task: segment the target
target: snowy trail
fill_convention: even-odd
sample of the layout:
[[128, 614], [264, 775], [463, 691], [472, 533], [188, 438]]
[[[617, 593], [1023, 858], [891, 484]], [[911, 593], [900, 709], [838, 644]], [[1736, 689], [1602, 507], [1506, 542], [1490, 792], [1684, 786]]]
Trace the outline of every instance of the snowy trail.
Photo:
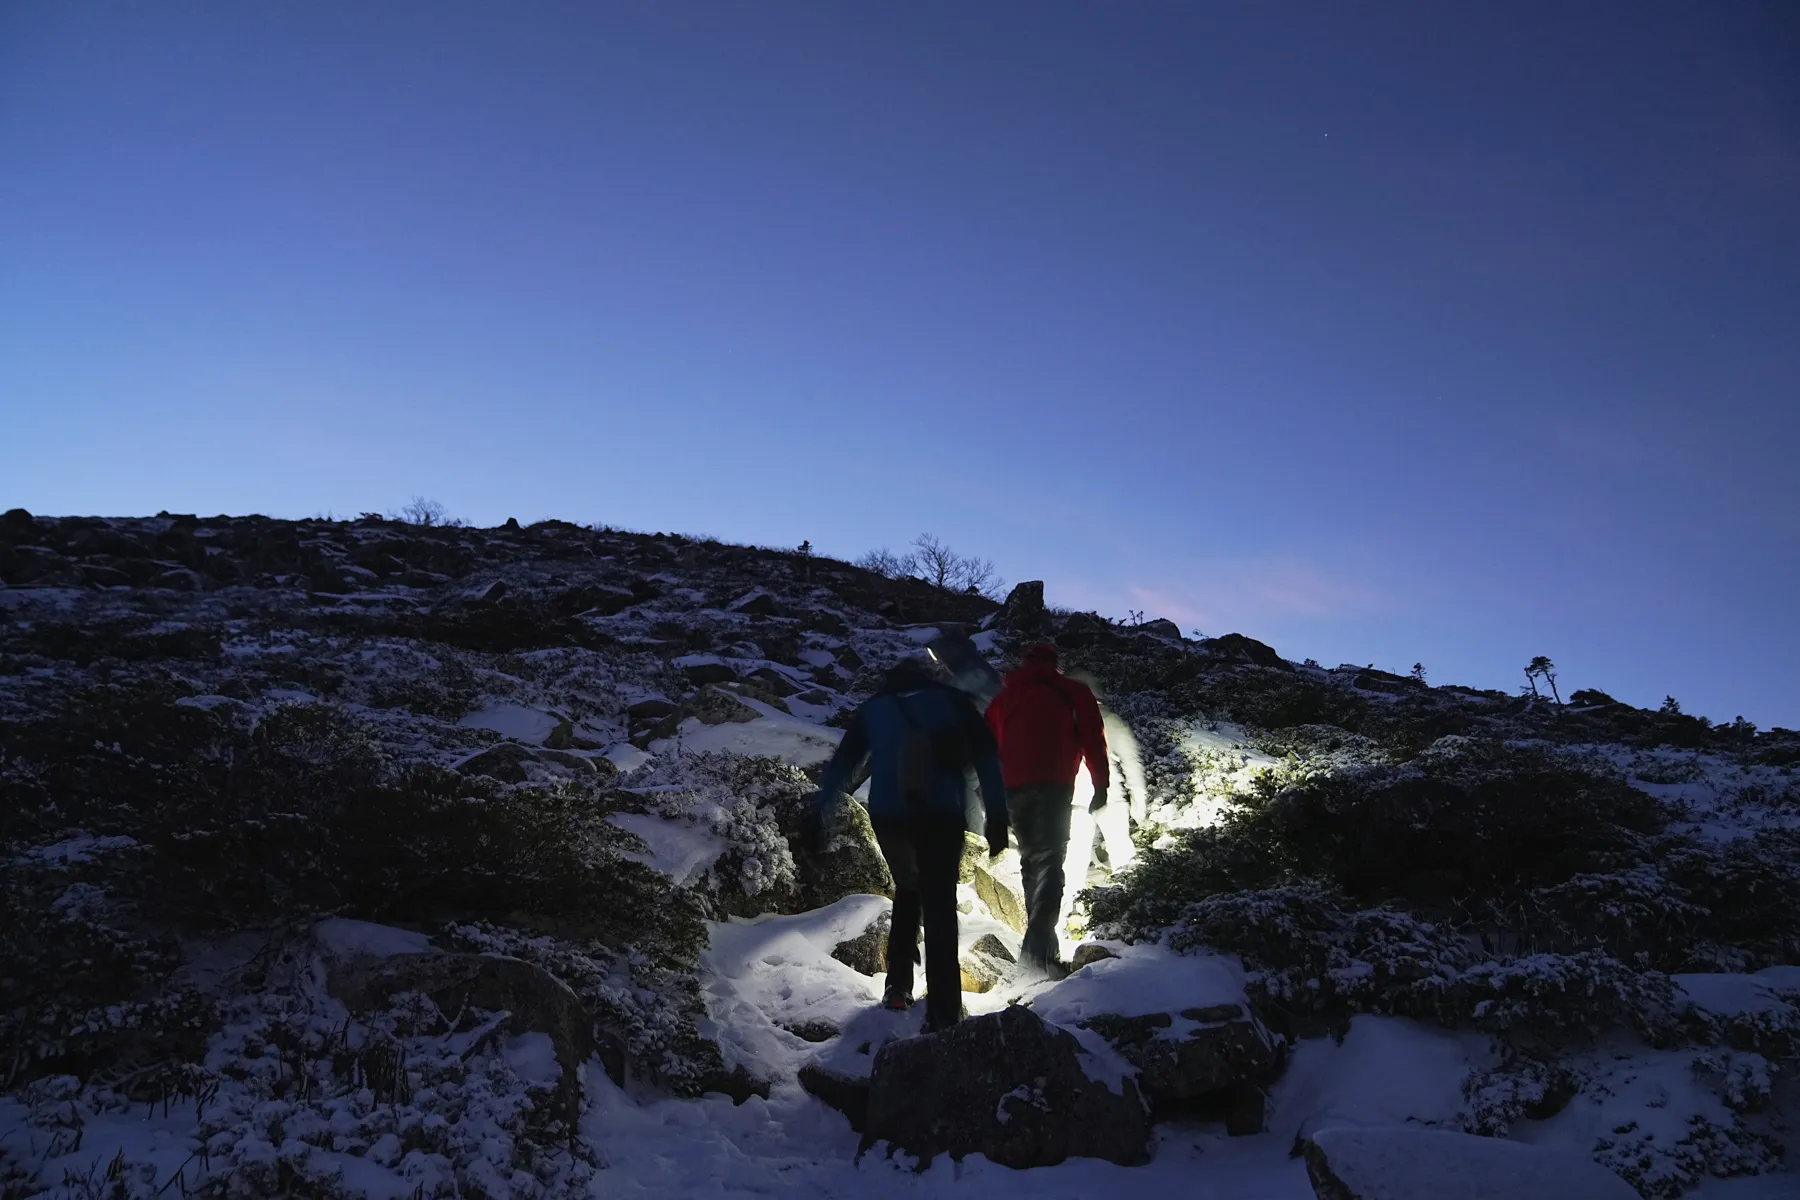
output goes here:
[[[1396, 1019], [1359, 1017], [1342, 1045], [1323, 1039], [1304, 1043], [1272, 1094], [1269, 1133], [1229, 1138], [1220, 1122], [1174, 1120], [1156, 1127], [1152, 1162], [1137, 1168], [1078, 1158], [1053, 1167], [1019, 1171], [973, 1156], [959, 1164], [943, 1157], [921, 1173], [905, 1155], [890, 1160], [880, 1148], [857, 1161], [859, 1139], [842, 1116], [802, 1090], [794, 1075], [808, 1061], [841, 1066], [860, 1050], [915, 1033], [920, 1013], [888, 1013], [877, 1006], [879, 983], [829, 958], [835, 944], [858, 933], [887, 903], [880, 897], [856, 896], [805, 914], [732, 920], [713, 925], [704, 964], [714, 1035], [731, 1063], [773, 1083], [769, 1100], [753, 1096], [739, 1106], [719, 1094], [696, 1101], [629, 1095], [593, 1071], [585, 1129], [610, 1166], [603, 1177], [609, 1196], [741, 1197], [780, 1194], [823, 1197], [1031, 1196], [1034, 1200], [1083, 1200], [1126, 1193], [1231, 1200], [1308, 1200], [1314, 1195], [1301, 1160], [1288, 1157], [1297, 1131], [1324, 1121], [1381, 1124], [1448, 1121], [1460, 1105], [1460, 1083], [1484, 1042]], [[1136, 967], [1173, 966], [1161, 983], [1191, 999], [1240, 990], [1234, 962], [1185, 959], [1152, 964], [1167, 952], [1143, 951], [1097, 965], [1090, 985], [1112, 972], [1122, 979]], [[782, 1027], [824, 1019], [844, 1032], [823, 1044], [809, 1043]], [[1079, 1008], [1084, 981], [1077, 977], [1039, 1004]], [[977, 998], [982, 1008], [1004, 1004], [997, 993]]]
[[781, 1194], [805, 1197], [1029, 1197], [1033, 1200], [1092, 1200], [1106, 1196], [1139, 1195], [1217, 1200], [1313, 1200], [1303, 1163], [1286, 1157], [1286, 1146], [1274, 1135], [1234, 1139], [1198, 1127], [1160, 1126], [1153, 1161], [1144, 1167], [1121, 1167], [1097, 1160], [1073, 1159], [1055, 1167], [1015, 1171], [974, 1155], [959, 1165], [944, 1157], [920, 1174], [903, 1158], [889, 1159], [878, 1149], [856, 1162], [858, 1139], [843, 1118], [796, 1088], [778, 1088], [770, 1102], [754, 1097], [738, 1107], [719, 1095], [700, 1101], [663, 1100], [639, 1106], [596, 1071], [589, 1073], [595, 1101], [587, 1117], [587, 1131], [610, 1165], [601, 1178], [610, 1197], [745, 1197]]

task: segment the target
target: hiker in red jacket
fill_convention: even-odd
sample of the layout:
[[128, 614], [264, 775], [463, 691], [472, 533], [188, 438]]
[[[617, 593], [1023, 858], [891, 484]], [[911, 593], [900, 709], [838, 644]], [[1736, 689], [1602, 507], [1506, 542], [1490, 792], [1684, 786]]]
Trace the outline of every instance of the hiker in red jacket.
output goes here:
[[1099, 813], [1107, 803], [1109, 779], [1108, 758], [1099, 705], [1088, 687], [1060, 673], [1054, 646], [1044, 644], [1028, 649], [1021, 667], [1005, 676], [1004, 686], [987, 708], [986, 718], [998, 742], [1012, 830], [1019, 846], [1028, 919], [1019, 961], [1029, 970], [1054, 976], [1066, 973], [1057, 958], [1056, 926], [1065, 885], [1064, 866], [1070, 834], [1073, 796], [1080, 765], [1085, 761], [1095, 789], [1089, 812]]

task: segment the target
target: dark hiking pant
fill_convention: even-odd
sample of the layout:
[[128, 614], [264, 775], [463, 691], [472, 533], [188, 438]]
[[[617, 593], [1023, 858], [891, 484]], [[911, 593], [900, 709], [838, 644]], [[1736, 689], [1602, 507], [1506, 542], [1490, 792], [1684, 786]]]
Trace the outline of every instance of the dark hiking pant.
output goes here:
[[1074, 789], [1072, 785], [1029, 785], [1008, 789], [1008, 808], [1012, 832], [1020, 851], [1027, 924], [1019, 960], [1026, 968], [1043, 971], [1056, 956], [1057, 939], [1055, 928], [1065, 890], [1064, 867], [1071, 830], [1071, 809]]
[[894, 881], [895, 889], [887, 953], [887, 986], [911, 993], [914, 979], [914, 957], [922, 921], [924, 936], [928, 1026], [936, 1028], [959, 1021], [962, 1007], [956, 900], [959, 868], [964, 846], [963, 826], [953, 822], [876, 822], [873, 829]]

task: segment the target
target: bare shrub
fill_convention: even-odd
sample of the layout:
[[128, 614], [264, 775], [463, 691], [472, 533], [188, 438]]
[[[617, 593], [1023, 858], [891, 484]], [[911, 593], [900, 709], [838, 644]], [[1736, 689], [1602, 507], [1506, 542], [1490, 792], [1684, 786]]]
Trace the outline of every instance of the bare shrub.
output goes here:
[[400, 509], [397, 519], [407, 523], [423, 527], [436, 527], [461, 525], [460, 521], [450, 517], [444, 505], [435, 499], [415, 495], [409, 502]]

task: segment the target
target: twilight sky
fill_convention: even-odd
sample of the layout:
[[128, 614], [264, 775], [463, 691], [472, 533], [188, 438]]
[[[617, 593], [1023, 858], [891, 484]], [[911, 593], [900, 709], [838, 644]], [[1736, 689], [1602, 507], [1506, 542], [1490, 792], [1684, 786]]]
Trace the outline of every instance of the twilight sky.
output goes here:
[[428, 494], [477, 524], [549, 516], [855, 555], [930, 530], [1018, 578], [1045, 578], [1052, 602], [1259, 636], [1290, 657], [1426, 668], [1432, 681], [1515, 688], [1530, 655], [1554, 657], [1565, 689], [1595, 685], [1633, 702], [1800, 728], [1800, 6], [1772, 3], [1227, 3], [658, 3], [16, 2], [0, 4], [0, 504], [46, 513], [358, 513]]

